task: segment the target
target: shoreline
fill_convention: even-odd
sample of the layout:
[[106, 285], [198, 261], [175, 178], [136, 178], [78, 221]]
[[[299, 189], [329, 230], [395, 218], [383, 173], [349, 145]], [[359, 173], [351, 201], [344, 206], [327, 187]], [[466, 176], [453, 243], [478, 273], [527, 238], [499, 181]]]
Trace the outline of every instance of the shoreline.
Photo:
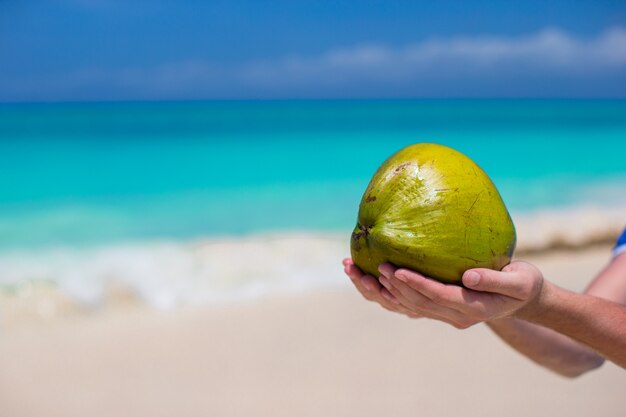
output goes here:
[[[88, 315], [103, 309], [125, 308], [136, 305], [149, 307], [164, 311], [206, 305], [224, 305], [270, 296], [295, 295], [321, 289], [348, 286], [341, 271], [341, 260], [349, 255], [349, 232], [291, 230], [262, 233], [240, 236], [221, 236], [182, 241], [164, 241], [126, 242], [95, 247], [75, 248], [51, 248], [29, 251], [0, 252], [0, 329], [18, 326], [22, 322], [47, 322], [74, 315]], [[518, 240], [515, 257], [541, 257], [604, 251], [608, 259], [613, 244], [624, 226], [623, 210], [617, 208], [599, 210], [593, 207], [584, 207], [573, 210], [545, 210], [524, 215], [514, 214]]]
[[[352, 289], [341, 268], [341, 257], [326, 259], [326, 264], [319, 268], [327, 274], [325, 282], [315, 285], [267, 289], [239, 297], [196, 303], [173, 305], [164, 308], [147, 303], [135, 289], [118, 282], [110, 282], [103, 291], [101, 299], [95, 305], [82, 302], [52, 282], [32, 282], [12, 291], [0, 290], [0, 333], [8, 333], [25, 328], [43, 328], [69, 320], [96, 320], [111, 315], [139, 312], [174, 313], [205, 309], [218, 309], [241, 308], [270, 300], [290, 299], [319, 293], [340, 291], [350, 293]], [[598, 269], [611, 258], [611, 246], [602, 241], [582, 247], [556, 246], [550, 250], [524, 250], [516, 252], [514, 259], [523, 259], [540, 266], [546, 262], [549, 268], [543, 272], [552, 281], [554, 275], [564, 274], [559, 269], [567, 271], [565, 275], [580, 275], [566, 266], [572, 258], [588, 257], [598, 265]], [[588, 276], [586, 280], [569, 280], [562, 283], [565, 288], [580, 292], [593, 276]]]

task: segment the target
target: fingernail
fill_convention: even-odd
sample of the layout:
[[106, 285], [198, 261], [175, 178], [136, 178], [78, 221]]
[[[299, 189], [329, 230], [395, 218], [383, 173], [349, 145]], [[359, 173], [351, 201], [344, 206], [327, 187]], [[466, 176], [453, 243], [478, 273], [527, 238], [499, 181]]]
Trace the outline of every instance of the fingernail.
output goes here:
[[390, 282], [388, 278], [384, 276], [380, 276], [382, 277], [379, 277], [379, 281], [385, 288], [389, 288], [390, 286]]
[[387, 272], [386, 274], [384, 270], [386, 270], [381, 266], [383, 265], [379, 266], [378, 270], [382, 275], [387, 276]]
[[480, 274], [475, 271], [467, 271], [464, 276], [463, 279], [463, 283], [467, 286], [474, 286], [478, 284], [480, 280]]
[[399, 280], [403, 282], [407, 282], [407, 279], [405, 275], [401, 272], [397, 272], [394, 276]]

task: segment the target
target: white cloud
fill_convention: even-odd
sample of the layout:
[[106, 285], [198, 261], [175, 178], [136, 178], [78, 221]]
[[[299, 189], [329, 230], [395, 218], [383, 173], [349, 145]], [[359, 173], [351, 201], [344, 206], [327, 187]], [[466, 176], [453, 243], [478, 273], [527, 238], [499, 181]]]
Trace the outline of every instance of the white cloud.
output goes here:
[[572, 74], [607, 71], [626, 68], [626, 29], [613, 28], [592, 39], [579, 39], [557, 29], [547, 29], [535, 34], [517, 37], [465, 37], [430, 39], [400, 47], [380, 45], [365, 45], [331, 50], [319, 56], [309, 57], [292, 57], [276, 61], [253, 63], [241, 69], [241, 77], [254, 83], [314, 80], [320, 81], [334, 77], [346, 78], [353, 77], [380, 79], [403, 77], [410, 78], [423, 75], [449, 75], [488, 74], [504, 69], [511, 70], [518, 68]]
[[324, 53], [312, 56], [287, 56], [279, 59], [224, 65], [205, 59], [192, 59], [159, 65], [149, 68], [131, 68], [108, 70], [100, 68], [86, 68], [45, 79], [11, 80], [0, 86], [0, 96], [29, 96], [37, 92], [55, 99], [74, 98], [199, 98], [320, 96], [439, 95], [546, 95], [626, 96], [626, 87], [613, 86], [626, 79], [626, 29], [618, 27], [606, 30], [595, 37], [583, 38], [552, 28], [521, 36], [464, 36], [428, 39], [399, 46], [380, 44], [366, 44], [330, 49]]

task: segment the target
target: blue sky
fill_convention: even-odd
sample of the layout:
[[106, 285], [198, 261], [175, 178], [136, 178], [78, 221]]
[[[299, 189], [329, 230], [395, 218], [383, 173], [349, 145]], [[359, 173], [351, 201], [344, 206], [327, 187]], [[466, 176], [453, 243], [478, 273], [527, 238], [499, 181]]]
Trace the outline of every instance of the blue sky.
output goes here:
[[486, 97], [626, 97], [626, 1], [535, 0], [517, 1], [390, 1], [270, 0], [266, 1], [66, 0], [0, 0], [0, 101], [127, 100], [265, 98]]

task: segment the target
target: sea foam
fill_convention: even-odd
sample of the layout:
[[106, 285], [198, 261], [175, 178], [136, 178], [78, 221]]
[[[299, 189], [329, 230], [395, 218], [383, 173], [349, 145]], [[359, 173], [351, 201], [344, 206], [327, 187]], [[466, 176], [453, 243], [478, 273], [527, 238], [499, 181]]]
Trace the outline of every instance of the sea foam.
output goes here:
[[240, 238], [217, 238], [182, 242], [168, 241], [125, 243], [94, 248], [58, 248], [4, 253], [0, 255], [0, 284], [6, 289], [15, 289], [33, 282], [52, 282], [60, 291], [83, 304], [91, 306], [101, 306], [110, 288], [125, 288], [149, 305], [161, 309], [167, 309], [182, 305], [210, 304], [258, 297], [267, 293], [296, 292], [317, 286], [341, 284], [344, 280], [341, 275], [341, 259], [349, 255], [348, 240], [343, 234], [295, 233], [257, 235]]
[[[301, 292], [316, 288], [349, 285], [342, 271], [341, 260], [349, 255], [349, 231], [332, 233], [304, 232], [269, 233], [235, 237], [209, 238], [184, 241], [152, 241], [120, 243], [88, 248], [64, 247], [4, 252], [0, 253], [0, 284], [5, 293], [18, 292], [20, 288], [37, 283], [48, 283], [66, 296], [84, 306], [97, 307], [105, 304], [112, 288], [122, 288], [147, 305], [160, 309], [170, 309], [178, 306], [215, 304], [260, 297], [269, 294]], [[513, 215], [518, 231], [517, 255], [522, 256], [528, 253], [583, 248], [593, 244], [610, 244], [626, 224], [626, 207], [603, 208], [587, 206], [561, 210], [543, 210], [531, 213]]]

